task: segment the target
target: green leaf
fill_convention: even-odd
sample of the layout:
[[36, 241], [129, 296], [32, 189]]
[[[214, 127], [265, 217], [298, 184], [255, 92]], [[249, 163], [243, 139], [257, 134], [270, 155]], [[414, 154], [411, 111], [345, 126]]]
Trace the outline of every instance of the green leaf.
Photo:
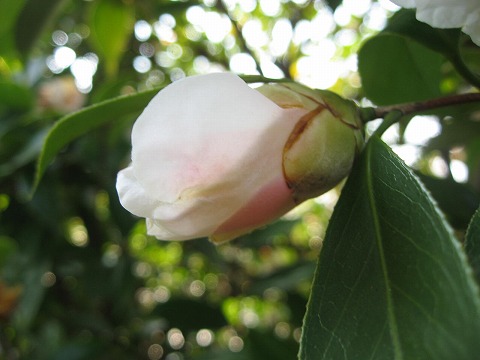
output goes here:
[[254, 280], [248, 289], [248, 293], [259, 295], [263, 294], [265, 290], [272, 288], [276, 288], [288, 291], [296, 288], [298, 284], [305, 280], [310, 281], [314, 272], [315, 266], [314, 262], [298, 262], [287, 268], [282, 269], [266, 277]]
[[64, 4], [66, 4], [68, 0], [28, 0], [17, 20], [15, 28], [15, 37], [17, 48], [24, 56], [28, 54], [42, 34], [48, 27], [59, 12]]
[[476, 359], [480, 350], [480, 302], [477, 288], [464, 254], [449, 228], [421, 184], [409, 169], [378, 137], [372, 137], [354, 167], [332, 216], [318, 264], [305, 319], [301, 344], [300, 359], [423, 359], [427, 360]]
[[363, 45], [358, 54], [358, 67], [362, 82], [362, 87], [367, 97], [378, 105], [391, 105], [405, 102], [420, 101], [441, 96], [440, 86], [441, 76], [441, 66], [444, 60], [441, 55], [407, 38], [398, 35], [385, 33], [371, 38]]
[[133, 6], [125, 4], [119, 0], [100, 0], [94, 2], [91, 8], [89, 20], [91, 31], [90, 39], [97, 52], [105, 62], [105, 69], [107, 76], [111, 78], [117, 74], [120, 60], [126, 47], [129, 38], [133, 31], [135, 16]]
[[0, 178], [6, 176], [10, 175], [18, 169], [23, 166], [32, 161], [37, 157], [39, 153], [46, 135], [46, 131], [39, 131], [29, 138], [26, 144], [16, 152], [5, 162], [0, 165]]
[[442, 29], [434, 28], [416, 19], [414, 9], [402, 9], [396, 13], [390, 18], [386, 27], [383, 32], [394, 33], [405, 36], [419, 43], [428, 48], [445, 56], [455, 67], [459, 74], [476, 86], [480, 86], [480, 78], [469, 69], [463, 60], [459, 45], [459, 41], [461, 37], [461, 33], [460, 29]]
[[414, 40], [431, 49], [448, 57], [452, 53], [458, 53], [458, 43], [461, 33], [460, 29], [442, 29], [434, 28], [423, 22], [418, 21], [415, 16], [416, 10], [412, 9], [401, 9], [390, 18], [386, 27], [383, 31], [403, 35]]
[[437, 178], [420, 174], [417, 174], [423, 183], [430, 192], [440, 208], [446, 216], [450, 224], [456, 229], [466, 229], [471, 218], [480, 204], [480, 196], [472, 187], [467, 184], [458, 183], [451, 178], [443, 179]]
[[138, 114], [158, 91], [157, 89], [147, 91], [131, 95], [122, 96], [99, 103], [83, 109], [77, 112], [68, 115], [59, 120], [52, 128], [47, 135], [44, 143], [37, 163], [37, 168], [32, 193], [34, 192], [40, 181], [47, 167], [61, 149], [66, 145], [80, 136], [102, 125], [119, 118], [119, 117]]
[[15, 240], [5, 236], [0, 236], [0, 271], [6, 262], [7, 263], [10, 257], [18, 250], [18, 246], [16, 241]]
[[31, 89], [12, 82], [0, 81], [0, 106], [4, 106], [10, 109], [17, 110], [21, 110], [25, 111], [31, 109], [34, 103], [34, 95], [31, 90]]
[[476, 212], [472, 218], [466, 234], [465, 245], [467, 254], [471, 265], [472, 265], [477, 281], [480, 283], [480, 207]]
[[179, 328], [185, 332], [198, 330], [204, 328], [209, 328], [213, 329], [222, 327], [227, 325], [227, 322], [222, 312], [220, 307], [214, 306], [204, 301], [180, 298], [173, 298], [167, 302], [159, 305], [152, 311], [152, 315], [156, 317], [160, 317], [168, 321], [169, 326]]
[[24, 4], [25, 0], [19, 0], [15, 1], [9, 0], [0, 0], [0, 14], [3, 14], [2, 19], [0, 22], [0, 54], [2, 54], [2, 57], [7, 54], [11, 56], [14, 51], [14, 32], [13, 28], [15, 25], [16, 20]]
[[342, 0], [326, 0], [327, 5], [333, 10], [335, 10], [338, 6], [342, 4]]

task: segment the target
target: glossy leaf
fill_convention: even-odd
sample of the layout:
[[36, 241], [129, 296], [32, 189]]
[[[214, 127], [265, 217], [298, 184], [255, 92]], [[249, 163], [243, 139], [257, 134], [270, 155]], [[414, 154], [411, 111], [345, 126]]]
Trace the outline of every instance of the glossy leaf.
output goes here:
[[441, 95], [440, 86], [441, 74], [440, 69], [443, 62], [443, 57], [437, 53], [407, 38], [394, 34], [385, 33], [371, 38], [363, 45], [358, 54], [358, 67], [362, 82], [363, 89], [367, 97], [378, 105], [388, 105], [430, 99]]
[[383, 32], [390, 33], [395, 33], [406, 37], [417, 42], [430, 49], [443, 55], [454, 65], [456, 69], [467, 81], [471, 81], [474, 85], [479, 86], [480, 82], [480, 77], [474, 74], [467, 66], [463, 60], [459, 45], [459, 41], [461, 37], [461, 33], [460, 29], [442, 29], [434, 28], [416, 19], [414, 9], [403, 9], [392, 16]]
[[480, 207], [473, 216], [468, 229], [466, 236], [465, 245], [467, 254], [471, 265], [472, 265], [477, 280], [480, 284]]
[[130, 95], [122, 96], [102, 102], [96, 104], [66, 116], [59, 120], [52, 128], [47, 135], [38, 160], [33, 190], [35, 190], [45, 171], [48, 165], [62, 148], [69, 143], [80, 136], [106, 123], [127, 115], [133, 115], [138, 114], [158, 91], [157, 89]]
[[480, 204], [480, 196], [472, 187], [467, 184], [458, 183], [450, 178], [444, 179], [418, 174], [417, 174], [423, 183], [430, 192], [451, 225], [457, 229], [466, 229], [471, 218]]
[[416, 41], [429, 48], [446, 56], [454, 53], [458, 53], [458, 41], [461, 33], [460, 29], [442, 29], [434, 28], [423, 22], [418, 21], [415, 16], [415, 9], [401, 9], [390, 18], [384, 32], [397, 33], [395, 34], [403, 35]]
[[100, 56], [105, 62], [105, 69], [107, 76], [111, 77], [115, 76], [118, 70], [119, 63], [129, 38], [133, 31], [134, 19], [134, 8], [126, 4], [119, 0], [102, 0], [93, 2], [90, 14], [89, 23], [91, 30], [91, 35], [90, 40]]
[[301, 345], [301, 359], [475, 359], [480, 351], [480, 302], [477, 288], [459, 244], [421, 184], [409, 169], [379, 138], [373, 136], [356, 164], [344, 188], [329, 225], [316, 272], [305, 320]]

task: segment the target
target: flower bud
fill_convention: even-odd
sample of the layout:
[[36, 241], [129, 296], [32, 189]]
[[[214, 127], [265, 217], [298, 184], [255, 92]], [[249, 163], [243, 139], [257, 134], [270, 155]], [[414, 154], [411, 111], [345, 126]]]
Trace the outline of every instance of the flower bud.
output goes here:
[[253, 90], [237, 76], [227, 73], [191, 77], [175, 82], [156, 95], [135, 123], [132, 132], [132, 163], [117, 176], [117, 189], [122, 205], [132, 213], [147, 218], [147, 232], [160, 239], [183, 240], [207, 236], [217, 244], [247, 233], [276, 219], [304, 200], [321, 194], [337, 184], [349, 172], [356, 154], [363, 145], [361, 126], [355, 105], [327, 91], [315, 91], [297, 84], [269, 84]]
[[361, 149], [364, 143], [362, 125], [356, 105], [351, 101], [346, 100], [329, 91], [319, 90], [312, 90], [301, 85], [293, 83], [291, 84], [279, 84], [265, 85], [258, 90], [275, 102], [283, 108], [302, 107], [309, 111], [298, 120], [283, 149], [283, 170], [286, 182], [293, 191], [294, 200], [298, 203], [322, 194], [332, 188], [349, 173], [355, 156]]

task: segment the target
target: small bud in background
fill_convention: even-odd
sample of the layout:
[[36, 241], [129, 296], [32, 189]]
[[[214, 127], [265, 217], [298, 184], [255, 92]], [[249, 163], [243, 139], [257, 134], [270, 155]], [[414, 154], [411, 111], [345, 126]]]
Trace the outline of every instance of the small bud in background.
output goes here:
[[76, 87], [74, 78], [69, 76], [65, 76], [61, 77], [56, 77], [41, 84], [38, 91], [38, 107], [43, 112], [48, 111], [61, 114], [66, 114], [80, 109], [85, 104], [85, 95], [80, 92]]

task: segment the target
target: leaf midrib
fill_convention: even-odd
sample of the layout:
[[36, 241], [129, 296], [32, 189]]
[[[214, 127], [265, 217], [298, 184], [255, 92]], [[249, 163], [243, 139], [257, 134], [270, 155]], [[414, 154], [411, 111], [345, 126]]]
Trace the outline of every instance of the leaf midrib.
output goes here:
[[[372, 162], [372, 151], [373, 147], [367, 147], [366, 166], [366, 177], [368, 200], [372, 215], [376, 243], [378, 250], [386, 292], [385, 294], [387, 309], [387, 319], [391, 337], [393, 342], [394, 358], [396, 360], [404, 360], [402, 349], [400, 343], [399, 334], [396, 316], [394, 310], [394, 305], [392, 295], [392, 290], [389, 281], [388, 271], [383, 246], [383, 238], [381, 230], [379, 216], [376, 205], [374, 193]], [[376, 141], [373, 138], [369, 141]]]

